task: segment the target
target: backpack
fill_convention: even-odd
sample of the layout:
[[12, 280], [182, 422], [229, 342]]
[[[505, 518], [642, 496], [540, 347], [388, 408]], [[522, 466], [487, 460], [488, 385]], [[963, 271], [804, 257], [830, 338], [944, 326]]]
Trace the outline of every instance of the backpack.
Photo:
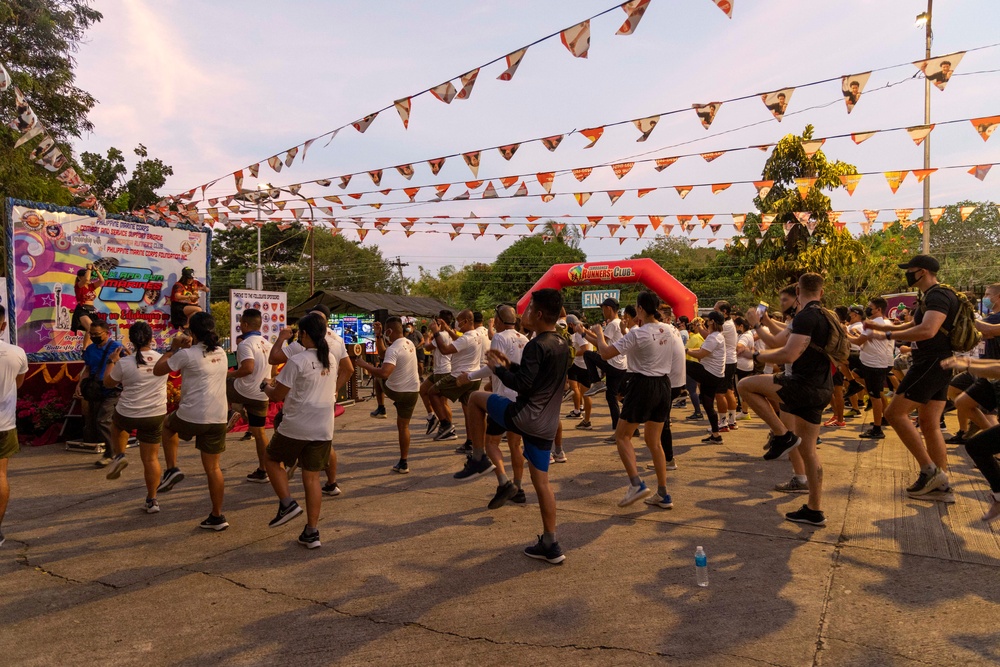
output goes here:
[[[949, 344], [954, 352], [968, 352], [974, 350], [980, 343], [982, 336], [976, 327], [975, 308], [964, 293], [959, 292], [949, 285], [940, 283], [936, 286], [949, 291], [957, 297], [959, 306], [950, 330], [942, 325], [941, 330], [949, 339]], [[919, 307], [923, 308], [922, 302]]]
[[572, 334], [569, 330], [567, 324], [557, 324], [555, 331], [555, 333], [566, 341], [570, 351], [570, 358], [571, 360], [576, 357], [576, 352], [572, 338]]
[[809, 347], [826, 355], [837, 366], [847, 365], [850, 355], [850, 343], [847, 337], [846, 329], [835, 312], [824, 307], [817, 306], [826, 319], [829, 326], [829, 335], [827, 343], [823, 346], [810, 342]]

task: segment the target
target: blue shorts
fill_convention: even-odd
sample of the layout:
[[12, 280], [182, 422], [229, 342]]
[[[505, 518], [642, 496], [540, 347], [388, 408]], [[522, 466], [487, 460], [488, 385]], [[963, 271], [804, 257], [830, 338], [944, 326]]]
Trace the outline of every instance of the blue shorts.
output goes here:
[[488, 431], [491, 422], [504, 431], [509, 431], [521, 435], [523, 440], [523, 454], [533, 467], [542, 472], [548, 472], [549, 468], [552, 442], [523, 432], [508, 421], [506, 411], [514, 402], [507, 398], [493, 393], [487, 400]]

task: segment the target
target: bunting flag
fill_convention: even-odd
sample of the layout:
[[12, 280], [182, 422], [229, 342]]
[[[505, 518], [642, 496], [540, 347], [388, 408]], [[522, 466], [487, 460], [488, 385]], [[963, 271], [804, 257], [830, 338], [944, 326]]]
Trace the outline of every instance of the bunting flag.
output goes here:
[[614, 173], [617, 177], [620, 180], [631, 171], [634, 166], [635, 162], [627, 162], [623, 163], [612, 164], [611, 166]]
[[29, 129], [20, 136], [15, 143], [14, 147], [18, 148], [22, 145], [32, 140], [32, 139], [45, 132], [43, 125], [39, 122]]
[[452, 201], [460, 201], [469, 200], [470, 198], [470, 193], [469, 191], [465, 191], [464, 193], [455, 197], [454, 197]]
[[541, 139], [541, 142], [545, 148], [552, 152], [556, 150], [565, 136], [561, 134]]
[[471, 181], [466, 181], [465, 183], [466, 187], [472, 190], [478, 189], [485, 182], [482, 180], [475, 180]]
[[721, 223], [713, 223], [708, 226], [713, 234], [718, 234], [718, 233], [721, 229], [722, 225]]
[[626, 12], [627, 16], [625, 21], [616, 33], [616, 35], [632, 35], [645, 13], [651, 0], [630, 0], [621, 5], [621, 9]]
[[243, 188], [243, 184], [244, 176], [242, 170], [237, 170], [239, 171], [233, 173], [234, 178], [235, 182], [235, 186], [237, 191], [241, 191]]
[[587, 192], [583, 193], [573, 193], [576, 200], [581, 207], [592, 197], [592, 193]]
[[462, 156], [465, 162], [472, 172], [474, 176], [478, 177], [478, 172], [480, 164], [480, 151], [476, 150], [467, 153], [463, 153]]
[[450, 223], [453, 228], [455, 232], [460, 232], [464, 226], [464, 223]]
[[939, 220], [945, 211], [945, 207], [936, 207], [934, 208], [930, 208], [928, 212], [930, 213], [932, 224], [937, 224]]
[[479, 231], [479, 237], [484, 236], [488, 228], [488, 223], [479, 223], [478, 222], [477, 227]]
[[469, 98], [478, 76], [480, 68], [477, 68], [461, 76], [462, 89], [457, 93], [457, 99], [464, 100]]
[[394, 105], [404, 125], [404, 129], [408, 129], [408, 125], [411, 107], [411, 97], [407, 97], [402, 99], [394, 101]]
[[1000, 115], [996, 115], [997, 116], [984, 117], [972, 119], [970, 121], [977, 132], [982, 138], [986, 142], [1000, 123]]
[[592, 167], [587, 167], [585, 168], [581, 168], [573, 169], [572, 172], [575, 178], [580, 182], [586, 179], [592, 172]]
[[620, 198], [624, 193], [623, 189], [618, 191], [608, 191], [607, 193], [609, 197], [612, 207]]
[[662, 223], [664, 216], [656, 216], [650, 215], [646, 217], [648, 217], [650, 224], [655, 232], [656, 232]]
[[680, 158], [676, 157], [672, 157], [668, 158], [661, 158], [655, 159], [655, 171], [661, 172], [676, 162]]
[[352, 175], [347, 175], [345, 176], [341, 176], [340, 181], [339, 187], [342, 189], [346, 189], [350, 181], [351, 181]]
[[603, 126], [599, 127], [580, 130], [579, 133], [586, 137], [591, 143], [584, 147], [584, 149], [592, 148], [602, 136], [605, 128]]
[[286, 167], [290, 167], [294, 159], [298, 152], [298, 147], [293, 147], [286, 152], [285, 157], [284, 163]]
[[762, 200], [766, 198], [774, 184], [774, 180], [769, 180], [765, 181], [758, 181], [752, 182], [757, 191], [758, 197]]
[[953, 54], [912, 62], [925, 75], [926, 79], [935, 85], [939, 90], [944, 91], [954, 72], [961, 60], [964, 56], [966, 52], [958, 52]]
[[503, 158], [508, 161], [513, 157], [520, 145], [520, 143], [516, 143], [498, 147], [498, 150]]
[[790, 101], [794, 88], [787, 88], [768, 93], [762, 94], [761, 98], [766, 108], [771, 111], [774, 117], [780, 122], [787, 110], [787, 106]]
[[802, 212], [794, 212], [794, 216], [799, 223], [806, 224], [810, 220], [812, 213], [807, 211]]
[[963, 206], [959, 208], [960, 215], [962, 222], [965, 222], [969, 216], [978, 206], [973, 205], [968, 206]]
[[383, 172], [380, 168], [376, 170], [368, 171], [368, 174], [376, 186], [380, 185], [381, 180]]
[[445, 163], [446, 159], [447, 158], [442, 157], [433, 159], [427, 161], [433, 175], [437, 175]]
[[716, 6], [726, 14], [728, 18], [732, 19], [733, 4], [733, 0], [711, 0]]
[[498, 198], [498, 194], [492, 182], [489, 182], [487, 186], [482, 194], [482, 199]]
[[259, 164], [254, 164], [247, 167], [252, 177], [256, 179], [258, 177], [260, 165]]
[[722, 102], [712, 102], [702, 105], [696, 104], [692, 105], [695, 112], [701, 123], [706, 130], [710, 127], [718, 111], [722, 107]]
[[867, 222], [870, 224], [874, 222], [877, 218], [879, 214], [879, 210], [875, 210], [865, 209], [863, 212]]
[[276, 172], [280, 172], [283, 165], [281, 159], [277, 156], [272, 156], [267, 159], [268, 165]]
[[806, 199], [809, 192], [818, 180], [817, 178], [814, 177], [810, 178], [795, 178], [795, 183], [801, 198]]
[[701, 224], [701, 228], [705, 228], [708, 223], [714, 218], [714, 214], [700, 214], [695, 217], [699, 220]]
[[409, 198], [410, 202], [414, 202], [415, 198], [418, 193], [420, 189], [419, 187], [413, 187], [411, 188], [404, 188], [404, 192], [407, 196]]
[[895, 213], [898, 221], [903, 222], [907, 222], [912, 214], [914, 209], [910, 208], [903, 208], [901, 209], [895, 209]]
[[992, 166], [991, 164], [976, 165], [967, 172], [974, 176], [981, 181], [985, 179], [990, 170]]
[[733, 225], [737, 232], [741, 232], [745, 224], [746, 218], [746, 214], [732, 214], [733, 220]]
[[893, 194], [895, 194], [905, 179], [909, 171], [886, 171], [884, 175]]
[[713, 194], [716, 194], [725, 190], [731, 187], [732, 183], [718, 183], [716, 184], [712, 184], [711, 189]]
[[616, 233], [620, 228], [620, 225], [616, 224], [608, 224], [607, 227], [610, 233], [611, 237], [614, 237]]
[[786, 221], [783, 225], [783, 229], [786, 237], [794, 227], [798, 223], [794, 221]]
[[635, 224], [634, 227], [636, 229], [639, 238], [642, 238], [644, 233], [648, 226], [647, 224]]
[[358, 132], [363, 133], [365, 132], [377, 116], [379, 112], [375, 112], [351, 124]]
[[728, 151], [715, 151], [713, 152], [703, 153], [699, 155], [707, 162], [711, 162], [725, 154]]
[[550, 201], [555, 200], [554, 199], [556, 195], [547, 193], [540, 196], [541, 200], [546, 203]]
[[511, 53], [506, 56], [506, 62], [507, 66], [506, 70], [497, 77], [498, 80], [505, 81], [510, 81], [513, 77], [519, 65], [527, 50], [527, 46]]
[[368, 232], [368, 230], [362, 229], [358, 229], [357, 232], [360, 241], [363, 242]]
[[917, 146], [920, 146], [934, 128], [936, 124], [931, 124], [929, 125], [923, 125], [911, 127], [906, 129], [907, 133]]
[[[12, 79], [10, 75], [3, 65], [4, 64], [0, 63], [0, 92], [5, 91], [12, 85]], [[623, 10], [625, 7], [623, 4]]]
[[293, 195], [297, 196], [301, 189], [301, 184], [292, 184], [287, 187], [288, 191]]
[[537, 226], [537, 224], [527, 224], [526, 227], [527, 228], [529, 233], [533, 233], [534, 231]]
[[868, 131], [870, 132], [852, 133], [851, 138], [853, 142], [857, 145], [859, 145], [876, 134], [876, 131]]
[[682, 200], [692, 191], [692, 186], [674, 186], [677, 193]]
[[555, 172], [542, 172], [535, 175], [539, 184], [544, 188], [547, 193], [551, 193], [551, 188], [554, 180]]
[[769, 228], [776, 218], [776, 214], [771, 213], [761, 214], [761, 221], [760, 226], [761, 232], [766, 232]]
[[434, 97], [447, 104], [450, 104], [458, 92], [450, 80], [432, 88], [428, 90]]
[[528, 195], [528, 189], [526, 183], [522, 180], [519, 187], [513, 196], [516, 197], [524, 197]]
[[39, 124], [39, 120], [24, 96], [22, 92], [17, 86], [13, 86], [15, 94], [15, 118], [8, 124], [11, 128], [20, 133], [26, 133], [36, 128]]
[[849, 115], [855, 106], [859, 101], [863, 91], [870, 77], [871, 71], [862, 74], [849, 75], [842, 77], [842, 91]]
[[801, 146], [807, 157], [812, 158], [825, 143], [826, 139], [822, 138], [821, 139], [803, 140], [801, 142]]
[[818, 225], [818, 221], [809, 219], [805, 224], [811, 236], [814, 234]]
[[657, 188], [641, 188], [636, 191], [637, 195], [637, 198], [642, 198], [649, 194], [649, 193], [654, 192]]
[[862, 174], [846, 174], [844, 175], [840, 175], [839, 178], [850, 196], [852, 196], [862, 177]]
[[587, 58], [590, 45], [590, 20], [588, 19], [580, 23], [564, 30], [560, 34], [560, 38], [563, 44], [575, 58]]
[[861, 222], [860, 225], [863, 234], [869, 234], [872, 225], [872, 221]]
[[499, 179], [504, 189], [507, 190], [519, 181], [519, 176], [509, 176], [507, 177], [502, 177]]
[[656, 115], [645, 118], [633, 120], [633, 123], [641, 133], [641, 136], [635, 141], [640, 142], [645, 142], [649, 137], [651, 133], [655, 128], [659, 121], [660, 115]]
[[922, 183], [929, 175], [937, 171], [937, 168], [932, 168], [926, 169], [913, 170], [913, 173], [916, 178], [918, 183]]
[[412, 164], [406, 164], [402, 165], [398, 165], [395, 167], [399, 174], [403, 176], [407, 180], [411, 180], [414, 174], [414, 168]]

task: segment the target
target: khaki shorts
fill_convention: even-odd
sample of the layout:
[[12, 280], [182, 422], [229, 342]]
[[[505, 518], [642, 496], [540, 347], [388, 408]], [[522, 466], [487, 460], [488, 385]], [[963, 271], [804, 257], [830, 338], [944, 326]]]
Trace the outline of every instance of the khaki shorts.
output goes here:
[[433, 374], [429, 377], [432, 384], [436, 384], [440, 381], [446, 378], [450, 377], [450, 375], [446, 373], [447, 374]]
[[305, 471], [318, 472], [325, 470], [328, 464], [332, 445], [332, 440], [320, 441], [309, 441], [290, 438], [276, 431], [273, 435], [266, 449], [268, 457], [272, 460], [283, 463], [287, 469], [298, 461], [298, 465]]
[[160, 444], [162, 437], [162, 427], [165, 419], [165, 415], [138, 418], [121, 416], [116, 410], [113, 415], [112, 421], [115, 426], [121, 430], [130, 433], [135, 430], [140, 443], [155, 444]]
[[269, 401], [250, 399], [241, 395], [235, 387], [235, 378], [227, 378], [227, 398], [228, 402], [243, 405], [248, 414], [258, 417], [266, 418], [269, 410]]
[[473, 392], [479, 389], [481, 382], [477, 380], [461, 386], [458, 385], [456, 378], [450, 375], [446, 375], [434, 384], [441, 395], [453, 401], [458, 401], [464, 405], [468, 402], [469, 398]]
[[416, 404], [419, 399], [419, 392], [396, 392], [387, 387], [384, 380], [380, 380], [385, 396], [392, 400], [397, 414], [397, 418], [408, 420], [412, 417]]
[[195, 439], [197, 449], [207, 454], [218, 455], [226, 450], [226, 423], [216, 424], [197, 424], [186, 421], [178, 417], [176, 411], [169, 414], [164, 422], [164, 426], [176, 433], [184, 440]]
[[15, 454], [19, 452], [19, 445], [16, 427], [15, 429], [0, 432], [0, 459], [9, 459]]

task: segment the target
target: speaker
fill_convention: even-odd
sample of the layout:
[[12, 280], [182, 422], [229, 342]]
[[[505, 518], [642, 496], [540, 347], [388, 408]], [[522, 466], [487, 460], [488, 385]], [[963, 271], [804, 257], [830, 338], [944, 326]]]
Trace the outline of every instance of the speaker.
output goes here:
[[379, 309], [373, 312], [375, 322], [379, 323], [384, 325], [386, 321], [389, 317], [389, 311], [386, 309]]

